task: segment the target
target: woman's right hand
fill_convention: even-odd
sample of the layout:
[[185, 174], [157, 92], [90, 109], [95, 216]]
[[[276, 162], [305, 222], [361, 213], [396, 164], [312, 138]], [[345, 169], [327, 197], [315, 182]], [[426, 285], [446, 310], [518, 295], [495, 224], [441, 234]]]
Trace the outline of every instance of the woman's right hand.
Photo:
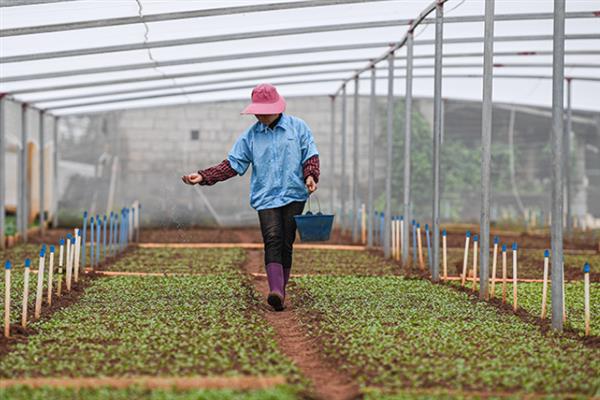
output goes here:
[[182, 176], [182, 181], [187, 184], [191, 185], [198, 184], [202, 181], [202, 175], [201, 175], [197, 173], [190, 173], [192, 174]]

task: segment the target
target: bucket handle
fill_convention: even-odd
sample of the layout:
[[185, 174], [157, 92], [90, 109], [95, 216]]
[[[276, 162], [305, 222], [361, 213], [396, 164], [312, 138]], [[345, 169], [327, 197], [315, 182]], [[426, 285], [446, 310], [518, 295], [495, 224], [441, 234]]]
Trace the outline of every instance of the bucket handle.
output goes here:
[[[312, 197], [309, 193], [308, 202], [308, 212], [309, 210], [312, 214], [311, 197]], [[317, 199], [318, 207], [319, 211], [317, 212], [321, 213], [321, 209], [320, 202], [318, 196], [315, 195], [316, 201]]]

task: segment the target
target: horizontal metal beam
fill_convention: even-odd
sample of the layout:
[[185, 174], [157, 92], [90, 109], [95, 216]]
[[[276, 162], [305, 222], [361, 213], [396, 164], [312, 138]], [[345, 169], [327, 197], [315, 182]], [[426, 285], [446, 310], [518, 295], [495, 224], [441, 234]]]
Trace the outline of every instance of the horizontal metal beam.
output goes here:
[[[255, 87], [255, 83], [245, 85], [213, 88], [189, 91], [179, 91], [175, 93], [167, 93], [144, 96], [139, 96], [124, 98], [72, 104], [49, 107], [44, 107], [41, 109], [53, 112], [53, 111], [63, 109], [84, 107], [132, 101], [138, 101], [154, 99], [192, 95], [234, 90], [250, 89]], [[314, 79], [295, 81], [272, 82], [275, 85], [282, 86], [287, 85], [304, 84], [338, 82], [342, 79], [338, 78], [325, 78], [323, 79]], [[553, 76], [547, 75], [531, 75], [521, 74], [517, 75], [501, 74], [494, 74], [494, 79], [546, 79], [551, 80]], [[444, 74], [443, 78], [475, 78], [482, 79], [482, 74]], [[596, 82], [600, 82], [600, 77], [573, 76], [569, 79]], [[435, 76], [431, 75], [412, 75], [416, 79], [430, 79]], [[400, 76], [395, 76], [395, 79], [402, 79], [406, 77], [402, 75]], [[377, 77], [377, 79], [387, 79], [387, 77]], [[365, 77], [360, 80], [367, 80], [371, 78]]]
[[385, 21], [349, 23], [345, 24], [333, 24], [308, 27], [275, 29], [271, 30], [248, 32], [197, 37], [136, 43], [69, 50], [18, 55], [0, 58], [0, 63], [12, 63], [38, 60], [111, 53], [149, 49], [203, 44], [210, 43], [282, 36], [308, 34], [360, 29], [378, 28], [387, 27], [394, 27], [398, 25], [398, 20], [387, 20]]
[[52, 24], [32, 26], [4, 29], [0, 30], [0, 37], [6, 37], [33, 34], [86, 29], [107, 27], [141, 23], [148, 23], [186, 19], [250, 13], [317, 7], [331, 6], [347, 4], [372, 2], [381, 1], [391, 1], [389, 0], [309, 0], [305, 1], [272, 3], [231, 7], [214, 8], [188, 11], [154, 14], [138, 16], [79, 21], [66, 23]]
[[[531, 41], [538, 41], [553, 40], [553, 35], [517, 35], [515, 36], [495, 36], [493, 40], [496, 42], [508, 42]], [[386, 57], [381, 56], [369, 62], [369, 65], [359, 70], [352, 76], [343, 80], [340, 86], [333, 95], [337, 96], [345, 84], [354, 79], [354, 77], [368, 70], [381, 61], [386, 59]], [[476, 43], [483, 42], [483, 37], [477, 37], [475, 38], [460, 38], [444, 39], [442, 44]], [[566, 40], [595, 40], [600, 39], [600, 34], [573, 34], [564, 36]], [[419, 41], [414, 41], [414, 45], [431, 45], [435, 44], [435, 40], [423, 40]], [[399, 49], [406, 41], [406, 35], [401, 41], [393, 47]], [[390, 49], [386, 54], [390, 52]]]
[[47, 79], [62, 77], [69, 77], [79, 75], [85, 75], [138, 70], [143, 69], [149, 69], [157, 67], [164, 67], [225, 61], [293, 55], [314, 53], [369, 49], [372, 48], [384, 48], [390, 45], [388, 42], [370, 42], [372, 43], [308, 47], [302, 48], [274, 50], [256, 52], [238, 53], [220, 55], [205, 57], [200, 57], [162, 61], [100, 67], [32, 74], [7, 77], [0, 79], [0, 82], [8, 82]]
[[325, 65], [340, 64], [367, 61], [363, 58], [300, 62], [294, 63], [270, 64], [257, 66], [207, 70], [203, 71], [180, 73], [149, 76], [144, 76], [137, 78], [118, 79], [62, 85], [36, 87], [32, 87], [11, 91], [10, 93], [14, 95], [50, 91], [66, 90], [100, 86], [137, 83], [142, 82], [170, 79], [176, 79], [205, 76], [219, 74], [224, 74], [267, 70], [289, 68], [307, 67]]
[[[367, 61], [365, 58], [351, 58], [349, 59], [342, 59], [318, 61], [312, 61], [296, 63], [272, 64], [224, 69], [217, 69], [194, 72], [186, 72], [175, 74], [168, 74], [148, 76], [143, 76], [138, 78], [118, 79], [91, 82], [75, 83], [64, 85], [29, 87], [23, 89], [11, 90], [9, 94], [18, 95], [45, 92], [54, 92], [62, 90], [81, 89], [102, 86], [107, 86], [154, 81], [159, 81], [169, 79], [194, 78], [204, 76], [256, 71], [262, 71], [276, 69], [307, 67], [325, 65], [342, 64]], [[497, 63], [497, 67], [505, 66], [509, 68], [551, 66], [550, 64], [532, 63], [515, 63], [505, 64]], [[478, 67], [480, 64], [447, 64], [447, 68], [474, 67]], [[568, 64], [572, 67], [577, 68], [597, 68], [598, 64]], [[427, 55], [422, 57], [416, 56], [412, 58], [430, 58], [434, 56]], [[426, 68], [429, 66], [423, 66], [419, 65], [415, 68]], [[396, 57], [402, 61], [405, 57]], [[517, 54], [514, 52], [503, 52], [508, 53]], [[495, 55], [500, 55], [500, 51]], [[600, 51], [595, 52], [600, 54]], [[449, 54], [448, 57], [453, 56]]]
[[[210, 43], [270, 37], [342, 31], [390, 27], [398, 27], [404, 22], [415, 23], [411, 20], [385, 20], [383, 21], [360, 22], [354, 23], [321, 25], [305, 27], [289, 28], [216, 35], [149, 42], [134, 43], [122, 45], [102, 46], [98, 47], [18, 55], [0, 58], [0, 63], [10, 63], [39, 60], [90, 55], [139, 50]], [[516, 15], [507, 15], [505, 20], [511, 20]], [[584, 13], [586, 18], [594, 13]], [[395, 44], [394, 48], [398, 48], [402, 45]], [[375, 63], [382, 61], [380, 56]], [[448, 18], [445, 23], [453, 22]], [[481, 19], [481, 16], [474, 16]]]
[[60, 3], [70, 1], [76, 1], [74, 0], [0, 0], [0, 8], [6, 7], [23, 6], [27, 6], [44, 4], [49, 3]]
[[[330, 52], [371, 48], [386, 47], [389, 43], [372, 43], [317, 47], [259, 52], [242, 53], [208, 57], [162, 61], [155, 63], [144, 63], [72, 70], [33, 74], [11, 76], [0, 78], [0, 83], [2, 83], [76, 76], [115, 72], [119, 72], [170, 66], [184, 65], [253, 58], [272, 57], [276, 56], [322, 52]], [[506, 51], [502, 52], [495, 52], [494, 56], [519, 56], [552, 55], [552, 51]], [[444, 58], [461, 57], [479, 57], [483, 54], [479, 52], [473, 52], [469, 53], [454, 53], [444, 54]], [[592, 50], [574, 50], [564, 52], [568, 55], [599, 55], [600, 51]], [[413, 59], [426, 59], [433, 58], [432, 54], [430, 55], [415, 55]], [[398, 57], [395, 59], [405, 59], [405, 57]]]
[[[319, 75], [337, 73], [346, 73], [353, 72], [353, 69], [344, 68], [342, 69], [329, 69], [312, 71], [286, 72], [278, 74], [271, 74], [255, 76], [246, 76], [235, 78], [223, 78], [215, 80], [177, 84], [172, 83], [160, 85], [149, 86], [141, 88], [116, 90], [75, 95], [59, 96], [55, 96], [40, 98], [28, 99], [28, 102], [37, 103], [42, 103], [74, 100], [98, 97], [148, 92], [159, 90], [165, 90], [177, 88], [182, 88], [247, 81], [252, 80], [259, 81], [277, 78]], [[520, 68], [539, 67], [552, 68], [552, 63], [516, 63], [512, 64], [497, 64], [493, 66], [496, 68]], [[449, 64], [442, 66], [447, 69], [464, 68], [481, 68], [484, 66], [480, 63], [471, 63], [467, 64]], [[572, 68], [595, 68], [600, 70], [600, 64], [566, 64], [565, 67]], [[433, 65], [415, 65], [412, 69], [430, 69], [434, 67]], [[167, 80], [176, 78], [175, 75], [170, 76], [166, 75], [162, 79]], [[404, 70], [406, 66], [396, 66], [395, 70]], [[376, 67], [377, 70], [384, 70], [387, 68], [381, 67]], [[193, 73], [197, 76], [203, 76], [203, 73]], [[17, 92], [12, 92], [11, 95], [17, 95]], [[189, 77], [195, 75], [185, 74]]]

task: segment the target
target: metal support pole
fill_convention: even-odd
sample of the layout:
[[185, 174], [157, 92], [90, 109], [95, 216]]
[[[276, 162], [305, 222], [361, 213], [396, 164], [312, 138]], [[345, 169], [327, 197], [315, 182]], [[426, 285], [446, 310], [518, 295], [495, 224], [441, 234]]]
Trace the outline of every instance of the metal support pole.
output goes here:
[[346, 218], [346, 110], [347, 100], [346, 91], [346, 87], [344, 84], [342, 91], [342, 121], [341, 134], [342, 138], [341, 161], [341, 173], [340, 194], [341, 208], [340, 223], [342, 232], [346, 231], [345, 230]]
[[44, 197], [45, 189], [45, 182], [44, 165], [45, 161], [44, 156], [45, 136], [44, 121], [44, 111], [40, 111], [39, 116], [39, 184], [39, 219], [40, 231], [43, 238], [45, 231], [45, 217], [44, 213], [45, 205]]
[[439, 0], [436, 7], [435, 52], [434, 75], [434, 123], [433, 146], [433, 211], [432, 215], [433, 245], [433, 265], [431, 266], [432, 280], [436, 283], [439, 279], [439, 244], [440, 238], [439, 215], [440, 189], [440, 155], [441, 133], [442, 86], [442, 64], [443, 42], [443, 2]]
[[18, 220], [18, 230], [23, 241], [27, 242], [28, 215], [27, 198], [27, 132], [28, 128], [27, 119], [27, 105], [22, 103], [21, 114], [21, 148], [19, 154], [18, 200], [17, 210]]
[[[53, 120], [53, 143], [54, 141], [53, 150], [53, 188], [52, 193], [53, 205], [52, 210], [53, 218], [53, 222], [52, 224], [54, 228], [57, 228], [59, 223], [58, 214], [58, 203], [59, 199], [58, 197], [60, 192], [59, 187], [59, 171], [58, 173], [59, 165], [58, 161], [59, 157], [58, 150], [59, 145], [58, 140], [58, 129], [59, 117], [55, 116]], [[83, 242], [85, 248], [85, 236], [84, 234]]]
[[413, 46], [414, 32], [410, 31], [407, 35], [406, 50], [407, 48], [406, 73], [406, 78], [405, 83], [406, 87], [405, 100], [405, 130], [404, 153], [404, 221], [405, 221], [402, 248], [402, 261], [404, 266], [408, 266], [409, 255], [410, 221], [412, 220], [411, 199], [411, 147], [412, 125], [412, 95], [413, 73]]
[[368, 247], [373, 247], [373, 232], [374, 226], [373, 222], [374, 214], [374, 146], [376, 102], [376, 70], [373, 66], [371, 69], [371, 90], [369, 104], [369, 127], [368, 150], [368, 189], [367, 234], [367, 243]]
[[2, 94], [0, 94], [0, 249], [4, 249], [6, 244], [5, 237], [5, 201], [6, 179], [5, 150], [6, 146], [5, 135], [6, 124], [5, 111], [5, 101]]
[[359, 239], [359, 226], [358, 209], [359, 205], [358, 192], [358, 186], [359, 182], [358, 177], [359, 170], [358, 166], [359, 162], [359, 136], [358, 131], [359, 109], [359, 81], [358, 76], [354, 79], [354, 99], [353, 134], [354, 134], [353, 141], [353, 166], [352, 171], [353, 175], [352, 179], [353, 183], [352, 196], [352, 240], [355, 244]]
[[572, 202], [571, 191], [571, 181], [570, 164], [571, 146], [572, 122], [572, 78], [566, 78], [567, 86], [567, 101], [566, 124], [564, 136], [564, 155], [565, 159], [563, 164], [564, 166], [564, 170], [563, 175], [565, 180], [566, 220], [566, 229], [567, 235], [571, 233], [573, 224], [572, 217], [572, 211], [571, 206]]
[[481, 176], [482, 191], [480, 229], [480, 290], [479, 297], [482, 299], [488, 299], [489, 255], [490, 215], [491, 180], [491, 154], [492, 132], [492, 118], [493, 106], [492, 102], [493, 86], [493, 45], [494, 23], [494, 12], [495, 0], [485, 0], [484, 47], [483, 88], [482, 123]]
[[387, 109], [387, 142], [386, 177], [385, 185], [386, 189], [386, 198], [384, 220], [384, 230], [383, 239], [384, 257], [389, 258], [391, 254], [390, 238], [391, 230], [391, 201], [392, 179], [392, 173], [393, 151], [392, 152], [393, 140], [394, 101], [393, 94], [394, 72], [394, 54], [392, 51], [388, 56], [388, 78]]
[[564, 98], [564, 54], [565, 32], [565, 0], [554, 0], [553, 59], [553, 80], [552, 117], [553, 121], [552, 138], [552, 161], [553, 165], [552, 196], [552, 224], [551, 228], [552, 268], [551, 272], [552, 328], [556, 331], [563, 331], [563, 287], [564, 281], [563, 258], [563, 178], [562, 174], [563, 160], [564, 112], [563, 108]]
[[335, 140], [335, 96], [330, 96], [331, 102], [331, 126], [330, 149], [330, 174], [331, 178], [330, 180], [331, 196], [331, 200], [330, 211], [333, 215], [335, 208], [335, 184], [334, 186], [335, 179], [335, 155], [336, 151]]

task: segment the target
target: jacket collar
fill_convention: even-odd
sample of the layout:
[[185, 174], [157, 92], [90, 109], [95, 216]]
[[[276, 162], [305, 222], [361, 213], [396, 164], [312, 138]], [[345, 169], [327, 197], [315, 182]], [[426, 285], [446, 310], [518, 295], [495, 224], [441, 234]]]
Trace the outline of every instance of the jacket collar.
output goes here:
[[[274, 128], [271, 130], [275, 130], [280, 127], [285, 129], [289, 127], [290, 125], [290, 119], [288, 115], [282, 112], [280, 117], [278, 121]], [[257, 131], [262, 133], [266, 132], [268, 127], [257, 121], [256, 125], [256, 129]]]

